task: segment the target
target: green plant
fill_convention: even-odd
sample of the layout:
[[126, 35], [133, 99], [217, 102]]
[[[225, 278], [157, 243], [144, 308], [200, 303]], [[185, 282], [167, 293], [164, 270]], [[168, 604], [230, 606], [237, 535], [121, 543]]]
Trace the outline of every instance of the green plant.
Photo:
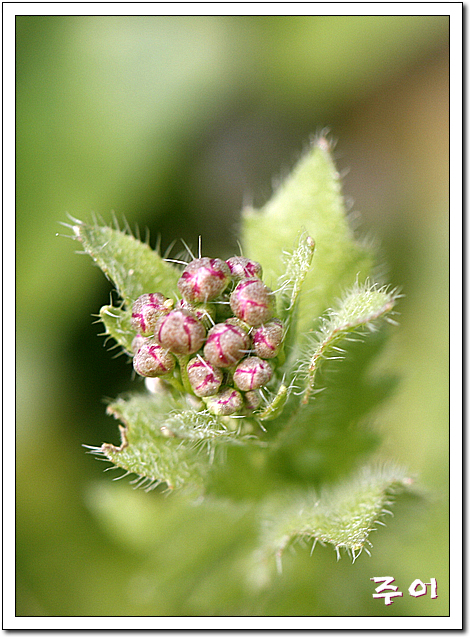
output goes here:
[[[150, 490], [162, 484], [194, 497], [210, 499], [217, 510], [227, 507], [228, 498], [251, 517], [253, 538], [249, 563], [254, 573], [280, 561], [284, 548], [298, 538], [334, 545], [338, 557], [342, 548], [355, 560], [363, 549], [368, 553], [369, 535], [386, 513], [394, 495], [409, 488], [412, 482], [403, 469], [388, 462], [365, 462], [380, 442], [367, 420], [395, 384], [389, 376], [369, 375], [370, 364], [385, 342], [398, 294], [374, 279], [373, 247], [356, 239], [350, 227], [328, 141], [323, 137], [317, 139], [262, 210], [244, 209], [241, 222], [241, 244], [245, 256], [224, 261], [194, 256], [183, 270], [126, 232], [96, 221], [90, 225], [73, 219], [73, 235], [114, 284], [121, 299], [120, 305], [103, 307], [99, 314], [108, 334], [134, 362], [135, 371], [147, 377], [147, 390], [109, 403], [107, 411], [121, 422], [121, 446], [106, 444], [91, 450], [136, 477], [136, 484]], [[255, 314], [246, 310], [247, 294], [255, 305]], [[227, 336], [230, 346], [220, 345]], [[216, 355], [210, 350], [216, 339]]]

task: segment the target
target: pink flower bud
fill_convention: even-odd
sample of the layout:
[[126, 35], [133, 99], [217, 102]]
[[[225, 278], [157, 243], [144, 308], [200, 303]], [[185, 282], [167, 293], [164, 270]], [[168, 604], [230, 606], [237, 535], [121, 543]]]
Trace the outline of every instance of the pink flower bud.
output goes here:
[[254, 349], [257, 356], [263, 359], [269, 359], [277, 356], [282, 342], [284, 329], [283, 324], [279, 319], [274, 319], [257, 328], [252, 335]]
[[154, 337], [150, 337], [139, 349], [133, 359], [133, 365], [136, 372], [140, 375], [146, 377], [156, 377], [165, 375], [173, 370], [175, 366], [175, 357], [157, 343]]
[[268, 362], [257, 357], [248, 357], [240, 362], [235, 369], [233, 377], [235, 385], [242, 391], [250, 391], [261, 387], [267, 384], [271, 378], [273, 373], [271, 366]]
[[217, 324], [209, 331], [206, 343], [204, 347], [204, 353], [205, 357], [213, 366], [222, 368], [231, 367], [244, 357], [250, 347], [250, 339], [246, 332], [240, 327], [227, 322], [225, 323]]
[[188, 378], [195, 394], [200, 397], [205, 397], [215, 395], [218, 391], [221, 385], [223, 378], [223, 374], [221, 370], [212, 366], [209, 362], [198, 356], [189, 361], [187, 368]]
[[214, 299], [220, 295], [226, 288], [230, 281], [230, 270], [226, 263], [221, 259], [203, 258], [192, 260], [185, 268], [178, 282], [178, 288], [185, 300], [191, 303], [205, 303]]
[[244, 394], [245, 407], [247, 411], [251, 412], [257, 409], [260, 405], [261, 401], [261, 397], [257, 390], [249, 391]]
[[200, 321], [201, 321], [206, 328], [209, 328], [213, 326], [216, 313], [216, 308], [215, 310], [214, 304], [196, 304], [198, 305], [191, 304], [183, 299], [176, 304], [176, 309], [182, 310], [186, 310], [192, 314]]
[[155, 330], [155, 336], [161, 346], [176, 354], [192, 354], [198, 351], [203, 345], [206, 333], [204, 326], [190, 312], [183, 310], [175, 310], [158, 319]]
[[211, 413], [218, 416], [228, 416], [237, 412], [243, 407], [243, 399], [241, 394], [236, 390], [232, 388], [228, 388], [219, 393], [206, 399], [206, 406]]
[[257, 326], [268, 321], [272, 317], [275, 307], [275, 298], [273, 293], [260, 279], [254, 278], [240, 281], [232, 293], [230, 299], [230, 306], [235, 315], [246, 323], [252, 326]]
[[167, 298], [160, 293], [148, 293], [140, 296], [134, 303], [132, 307], [132, 311], [131, 326], [136, 332], [144, 336], [149, 336], [153, 334], [157, 320], [161, 316], [169, 312], [173, 305], [173, 300]]
[[132, 341], [131, 347], [133, 354], [136, 354], [140, 348], [147, 340], [147, 338], [139, 334], [137, 334]]
[[233, 279], [251, 279], [257, 277], [262, 278], [262, 266], [257, 262], [243, 257], [235, 256], [227, 260], [226, 262], [231, 272]]

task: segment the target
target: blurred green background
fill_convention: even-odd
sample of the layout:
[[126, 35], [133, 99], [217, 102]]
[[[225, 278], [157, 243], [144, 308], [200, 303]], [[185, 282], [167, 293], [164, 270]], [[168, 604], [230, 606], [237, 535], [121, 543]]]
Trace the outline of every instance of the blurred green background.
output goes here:
[[[18, 16], [16, 20], [16, 165], [17, 333], [16, 614], [20, 616], [226, 616], [230, 615], [397, 616], [448, 615], [448, 125], [449, 73], [447, 16], [165, 17]], [[118, 482], [81, 446], [120, 441], [116, 422], [105, 415], [104, 397], [113, 397], [131, 387], [131, 365], [107, 351], [93, 315], [109, 301], [110, 285], [89, 258], [76, 254], [77, 244], [57, 235], [67, 213], [85, 220], [94, 211], [110, 221], [112, 211], [150, 232], [152, 244], [160, 237], [162, 248], [181, 237], [195, 248], [201, 233], [204, 253], [227, 257], [237, 251], [237, 221], [244, 202], [263, 203], [271, 194], [273, 179], [287, 173], [312, 135], [326, 127], [338, 141], [335, 153], [349, 206], [362, 214], [361, 230], [379, 239], [388, 281], [403, 288], [400, 324], [381, 362], [402, 378], [399, 390], [376, 418], [383, 439], [382, 455], [407, 466], [427, 492], [427, 500], [400, 503], [388, 525], [372, 535], [372, 559], [364, 553], [353, 566], [346, 557], [337, 563], [333, 549], [318, 547], [313, 554], [299, 546], [284, 558], [284, 573], [268, 587], [251, 589], [244, 585], [244, 542], [250, 535], [249, 522], [228, 504], [226, 522], [212, 515], [210, 504], [188, 509], [182, 497], [135, 491], [126, 481]], [[390, 606], [373, 599], [372, 576], [392, 575], [405, 596]], [[411, 598], [406, 591], [415, 578], [427, 581], [437, 578], [439, 598]]]

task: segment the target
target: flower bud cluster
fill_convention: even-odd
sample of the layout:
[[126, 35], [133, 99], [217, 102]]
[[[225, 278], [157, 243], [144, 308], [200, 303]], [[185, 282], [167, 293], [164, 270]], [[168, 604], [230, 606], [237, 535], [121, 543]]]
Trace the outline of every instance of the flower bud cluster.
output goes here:
[[247, 414], [257, 409], [261, 401], [259, 390], [269, 382], [273, 375], [276, 358], [280, 352], [284, 335], [284, 324], [275, 317], [276, 303], [274, 294], [262, 280], [262, 266], [256, 262], [242, 257], [231, 257], [226, 262], [220, 259], [204, 258], [193, 259], [184, 269], [177, 285], [181, 298], [175, 303], [160, 293], [145, 293], [133, 303], [131, 325], [137, 334], [133, 341], [133, 367], [140, 376], [173, 379], [179, 369], [183, 386], [205, 402], [208, 410], [217, 415]]

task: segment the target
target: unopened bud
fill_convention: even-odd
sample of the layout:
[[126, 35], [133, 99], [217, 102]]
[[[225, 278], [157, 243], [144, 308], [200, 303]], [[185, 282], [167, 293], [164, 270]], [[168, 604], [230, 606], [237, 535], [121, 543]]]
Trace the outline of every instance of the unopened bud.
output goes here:
[[225, 261], [231, 272], [233, 279], [251, 279], [257, 277], [262, 278], [262, 267], [258, 262], [239, 256], [235, 256]]
[[235, 385], [242, 391], [250, 391], [261, 387], [267, 384], [272, 377], [273, 371], [270, 365], [267, 361], [263, 360], [258, 357], [248, 357], [240, 362], [235, 369], [233, 377]]
[[215, 324], [216, 308], [215, 310], [214, 304], [192, 304], [182, 299], [176, 304], [176, 309], [187, 310], [192, 314], [200, 321], [201, 321], [206, 328], [209, 328]]
[[227, 323], [217, 324], [209, 331], [206, 343], [204, 347], [204, 354], [206, 359], [214, 366], [224, 368], [233, 366], [245, 356], [250, 347], [250, 338], [241, 327]]
[[139, 334], [137, 334], [133, 339], [131, 345], [131, 347], [133, 354], [136, 354], [143, 344], [147, 341], [147, 337], [145, 337]]
[[211, 365], [209, 362], [199, 356], [194, 358], [188, 363], [187, 370], [188, 378], [195, 394], [200, 397], [205, 397], [215, 395], [218, 391], [221, 385], [223, 378], [223, 374], [221, 370]]
[[223, 260], [216, 258], [200, 258], [192, 261], [185, 268], [178, 282], [178, 288], [185, 300], [191, 303], [204, 303], [212, 300], [219, 296], [226, 288], [230, 281], [230, 271], [228, 266]]
[[131, 326], [136, 332], [144, 336], [149, 336], [153, 334], [158, 318], [168, 313], [171, 309], [173, 305], [173, 300], [167, 298], [160, 293], [147, 293], [140, 296], [133, 304], [132, 309]]
[[205, 400], [208, 410], [213, 414], [219, 416], [228, 416], [237, 412], [243, 407], [243, 399], [241, 393], [232, 388], [228, 388], [213, 396], [209, 397]]
[[176, 354], [192, 354], [198, 351], [202, 346], [204, 342], [206, 331], [202, 323], [189, 312], [184, 310], [175, 310], [158, 319], [155, 330], [155, 335], [159, 343], [165, 348]]
[[231, 316], [230, 318], [226, 319], [224, 323], [236, 326], [240, 328], [247, 334], [249, 333], [252, 328], [252, 327], [236, 317]]
[[275, 298], [273, 292], [258, 278], [241, 280], [232, 293], [230, 299], [231, 308], [235, 315], [240, 319], [251, 326], [257, 326], [268, 321], [272, 317], [275, 307]]
[[175, 366], [175, 357], [157, 343], [154, 337], [146, 340], [135, 355], [133, 359], [133, 365], [136, 372], [140, 375], [146, 377], [156, 377], [165, 375], [173, 370]]
[[283, 338], [284, 327], [282, 322], [278, 319], [274, 319], [257, 328], [252, 335], [253, 345], [256, 355], [263, 359], [269, 359], [277, 356], [280, 349]]
[[258, 391], [254, 390], [255, 391], [249, 391], [244, 394], [245, 407], [249, 412], [253, 411], [259, 407], [261, 402], [261, 397]]

